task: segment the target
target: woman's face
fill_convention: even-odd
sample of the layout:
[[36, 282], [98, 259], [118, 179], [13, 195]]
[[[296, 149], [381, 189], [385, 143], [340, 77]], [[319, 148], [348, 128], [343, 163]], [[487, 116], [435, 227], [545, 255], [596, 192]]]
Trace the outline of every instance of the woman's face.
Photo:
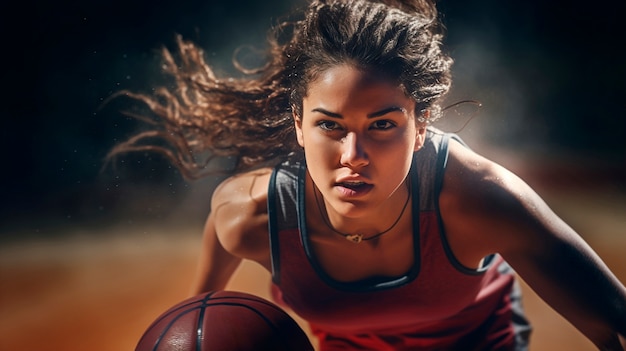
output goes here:
[[[296, 117], [296, 131], [299, 144], [303, 146], [309, 174], [324, 197], [329, 210], [342, 216], [355, 218], [366, 215], [371, 215], [373, 210], [382, 210], [403, 183], [409, 171], [413, 154], [423, 143], [426, 125], [416, 125], [415, 102], [407, 96], [399, 85], [374, 72], [360, 70], [348, 65], [339, 65], [326, 70], [308, 85], [307, 95], [303, 100], [302, 118]], [[403, 190], [399, 200], [407, 195]]]

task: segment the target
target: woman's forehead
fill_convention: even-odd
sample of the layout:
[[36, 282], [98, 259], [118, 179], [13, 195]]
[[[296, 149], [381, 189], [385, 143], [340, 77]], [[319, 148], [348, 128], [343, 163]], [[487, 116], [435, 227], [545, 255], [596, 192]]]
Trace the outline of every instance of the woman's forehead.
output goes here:
[[338, 111], [356, 106], [385, 107], [392, 106], [400, 106], [407, 109], [412, 109], [415, 101], [407, 96], [402, 86], [382, 73], [371, 70], [364, 70], [348, 65], [340, 65], [328, 69], [320, 73], [314, 80], [309, 83], [308, 90], [303, 102], [307, 105]]

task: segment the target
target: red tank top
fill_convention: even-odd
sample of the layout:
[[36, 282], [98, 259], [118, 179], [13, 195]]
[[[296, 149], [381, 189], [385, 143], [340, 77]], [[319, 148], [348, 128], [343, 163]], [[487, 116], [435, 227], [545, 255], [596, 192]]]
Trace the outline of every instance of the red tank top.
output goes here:
[[306, 228], [304, 215], [304, 161], [289, 161], [276, 168], [270, 183], [269, 202], [271, 253], [275, 299], [284, 303], [309, 323], [314, 334], [318, 337], [321, 351], [338, 350], [512, 350], [515, 340], [509, 296], [515, 280], [510, 268], [499, 255], [488, 256], [482, 269], [474, 270], [462, 266], [453, 256], [447, 244], [438, 213], [436, 200], [441, 184], [447, 153], [447, 136], [430, 130], [427, 146], [415, 154], [411, 174], [413, 194], [414, 242], [414, 266], [403, 276], [381, 280], [368, 280], [348, 283], [335, 281], [323, 271], [312, 252]]

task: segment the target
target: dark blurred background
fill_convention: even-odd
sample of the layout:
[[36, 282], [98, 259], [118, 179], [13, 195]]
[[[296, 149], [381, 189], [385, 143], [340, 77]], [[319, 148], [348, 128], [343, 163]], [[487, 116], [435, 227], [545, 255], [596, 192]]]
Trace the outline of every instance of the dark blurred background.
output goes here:
[[[171, 46], [177, 33], [200, 44], [206, 50], [207, 58], [225, 72], [231, 72], [231, 53], [238, 45], [261, 45], [267, 29], [282, 15], [303, 1], [143, 1], [58, 1], [28, 0], [2, 8], [3, 45], [2, 162], [0, 218], [2, 238], [60, 235], [66, 226], [99, 225], [148, 220], [187, 219], [201, 224], [208, 209], [210, 192], [218, 177], [188, 183], [163, 159], [151, 154], [129, 155], [119, 159], [115, 168], [102, 168], [104, 155], [114, 145], [142, 128], [141, 124], [118, 113], [127, 106], [123, 100], [102, 107], [103, 101], [117, 90], [128, 89], [146, 92], [163, 83], [158, 52], [162, 45]], [[626, 148], [623, 135], [626, 125], [626, 30], [623, 1], [579, 4], [567, 1], [440, 0], [440, 7], [448, 33], [445, 44], [456, 61], [454, 68], [455, 81], [448, 103], [471, 98], [483, 102], [483, 109], [460, 134], [484, 150], [506, 150], [536, 161], [529, 169], [564, 163], [574, 164], [590, 178], [624, 183]], [[451, 116], [462, 121], [467, 115]], [[557, 171], [550, 176], [562, 177]]]

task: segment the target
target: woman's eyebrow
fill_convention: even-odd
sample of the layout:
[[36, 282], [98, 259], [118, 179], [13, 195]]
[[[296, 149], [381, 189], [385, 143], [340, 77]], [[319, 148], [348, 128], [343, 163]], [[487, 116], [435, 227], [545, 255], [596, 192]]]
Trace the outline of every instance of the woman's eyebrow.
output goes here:
[[392, 112], [399, 112], [406, 113], [406, 109], [402, 107], [396, 106], [392, 106], [376, 112], [367, 115], [368, 118], [372, 118], [379, 117]]
[[[406, 113], [406, 109], [401, 107], [396, 106], [392, 106], [369, 114], [368, 113], [367, 118], [374, 118], [379, 117], [392, 112], [399, 112]], [[342, 115], [337, 113], [331, 112], [322, 108], [315, 108], [310, 111], [313, 112], [318, 112], [326, 115], [330, 117], [339, 118], [343, 118], [343, 116]]]
[[318, 112], [326, 115], [330, 117], [338, 118], [342, 118], [344, 117], [340, 114], [328, 111], [322, 108], [315, 108], [310, 111], [312, 112]]

